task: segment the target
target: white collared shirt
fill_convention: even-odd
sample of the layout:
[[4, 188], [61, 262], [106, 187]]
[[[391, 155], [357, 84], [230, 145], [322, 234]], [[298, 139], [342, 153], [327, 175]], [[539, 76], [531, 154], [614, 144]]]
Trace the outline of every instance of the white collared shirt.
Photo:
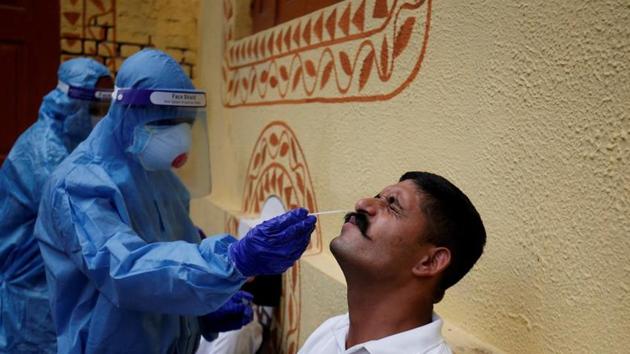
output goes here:
[[299, 350], [298, 354], [330, 354], [334, 353], [345, 354], [453, 354], [441, 336], [442, 320], [434, 313], [432, 317], [432, 322], [423, 326], [419, 327], [376, 340], [372, 340], [364, 343], [358, 344], [348, 349], [344, 348], [349, 327], [349, 318], [348, 314], [337, 316], [329, 319], [316, 329], [306, 341], [303, 347]]

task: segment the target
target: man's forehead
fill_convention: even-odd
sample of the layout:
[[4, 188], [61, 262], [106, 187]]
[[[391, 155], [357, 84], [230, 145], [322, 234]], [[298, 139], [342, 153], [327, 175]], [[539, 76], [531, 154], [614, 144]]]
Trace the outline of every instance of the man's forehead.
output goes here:
[[401, 202], [405, 202], [412, 203], [407, 207], [418, 206], [421, 199], [421, 194], [416, 184], [411, 180], [405, 180], [385, 187], [379, 194], [395, 194], [399, 196]]
[[418, 188], [415, 183], [411, 180], [405, 180], [400, 182], [384, 187], [382, 191], [384, 192], [391, 191], [396, 191], [401, 193], [410, 194], [419, 194], [419, 192]]

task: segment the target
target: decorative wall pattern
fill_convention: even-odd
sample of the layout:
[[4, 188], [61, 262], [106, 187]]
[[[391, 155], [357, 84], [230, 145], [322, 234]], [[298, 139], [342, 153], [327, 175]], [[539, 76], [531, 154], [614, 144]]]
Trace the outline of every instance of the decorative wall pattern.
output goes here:
[[[294, 133], [286, 123], [279, 121], [274, 121], [267, 125], [260, 134], [253, 151], [248, 166], [244, 191], [244, 198], [242, 208], [244, 212], [258, 214], [265, 200], [272, 195], [277, 196], [284, 204], [288, 210], [300, 207], [305, 207], [312, 211], [318, 210], [310, 175], [303, 151]], [[318, 226], [305, 254], [307, 255], [320, 253], [322, 249], [321, 231]]]
[[[284, 204], [287, 209], [303, 206], [312, 211], [318, 210], [309, 170], [302, 149], [296, 136], [289, 126], [285, 122], [275, 121], [268, 124], [260, 134], [251, 155], [247, 170], [242, 210], [244, 214], [255, 214], [259, 213], [265, 201], [271, 196], [277, 196]], [[272, 326], [273, 345], [276, 353], [293, 354], [297, 352], [299, 341], [299, 329], [301, 304], [300, 283], [300, 263], [298, 262], [285, 273], [283, 279], [283, 291], [280, 308], [275, 314], [275, 321]], [[304, 255], [312, 255], [322, 252], [322, 237], [320, 227], [318, 223], [316, 229], [312, 236], [310, 245]], [[226, 222], [226, 231], [235, 234], [238, 226], [238, 220], [230, 216]]]
[[118, 66], [116, 62], [116, 4], [116, 0], [63, 0], [61, 4], [61, 60], [64, 61], [77, 56], [88, 56], [96, 58], [104, 64], [111, 70], [115, 71]]
[[[61, 60], [64, 61], [79, 56], [91, 57], [101, 62], [109, 68], [112, 72], [116, 73], [125, 59], [138, 51], [148, 47], [155, 47], [165, 51], [179, 62], [186, 73], [193, 79], [196, 60], [196, 51], [180, 38], [168, 38], [167, 31], [157, 31], [157, 29], [179, 23], [192, 20], [193, 14], [171, 14], [166, 10], [157, 9], [153, 6], [145, 6], [148, 0], [128, 0], [117, 5], [116, 0], [61, 0]], [[193, 5], [199, 5], [193, 1], [188, 1]]]
[[238, 40], [234, 40], [235, 17], [233, 0], [224, 0], [224, 54], [222, 68], [223, 90], [223, 102], [226, 107], [232, 107], [296, 103], [370, 101], [387, 100], [401, 92], [417, 76], [425, 54], [429, 36], [432, 0], [348, 0], [270, 29]]

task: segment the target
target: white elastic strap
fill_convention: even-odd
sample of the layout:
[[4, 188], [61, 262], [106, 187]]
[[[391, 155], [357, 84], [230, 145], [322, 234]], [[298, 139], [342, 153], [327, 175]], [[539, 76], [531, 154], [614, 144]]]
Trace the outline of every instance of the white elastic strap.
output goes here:
[[57, 89], [58, 89], [64, 93], [67, 94], [69, 91], [70, 86], [67, 84], [59, 80], [57, 85]]
[[111, 94], [112, 100], [115, 101], [118, 99], [118, 100], [122, 100], [122, 94], [119, 99], [118, 97], [119, 91], [120, 88], [116, 86], [115, 85], [114, 90]]

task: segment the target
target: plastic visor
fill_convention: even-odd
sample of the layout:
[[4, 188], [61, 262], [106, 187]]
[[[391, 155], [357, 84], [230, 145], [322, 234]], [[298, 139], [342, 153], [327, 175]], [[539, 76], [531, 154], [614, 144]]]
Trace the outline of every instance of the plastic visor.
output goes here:
[[175, 125], [183, 122], [192, 123], [191, 135], [192, 141], [191, 147], [187, 154], [187, 162], [179, 168], [172, 168], [172, 170], [184, 184], [193, 198], [203, 197], [211, 193], [211, 182], [208, 128], [206, 117], [206, 99], [205, 92], [201, 91], [126, 89], [116, 88], [112, 95], [112, 104], [119, 104], [127, 107], [130, 115], [144, 114], [148, 117], [155, 117], [155, 120], [149, 121], [148, 125]]
[[58, 89], [67, 95], [71, 98], [88, 101], [107, 102], [108, 104], [111, 100], [113, 90], [109, 89], [95, 88], [87, 88], [72, 86], [65, 83], [61, 81], [58, 81], [57, 89]]
[[192, 127], [192, 145], [188, 155], [187, 162], [181, 167], [174, 170], [175, 174], [179, 177], [186, 186], [192, 198], [197, 198], [206, 196], [211, 193], [211, 178], [209, 146], [208, 135], [208, 128], [205, 109], [197, 111], [197, 115]]
[[88, 104], [89, 113], [93, 118], [92, 125], [95, 125], [107, 112], [109, 108], [113, 91], [112, 89], [98, 88], [90, 88], [78, 87], [69, 85], [62, 81], [58, 81], [57, 89], [73, 99], [83, 101]]

